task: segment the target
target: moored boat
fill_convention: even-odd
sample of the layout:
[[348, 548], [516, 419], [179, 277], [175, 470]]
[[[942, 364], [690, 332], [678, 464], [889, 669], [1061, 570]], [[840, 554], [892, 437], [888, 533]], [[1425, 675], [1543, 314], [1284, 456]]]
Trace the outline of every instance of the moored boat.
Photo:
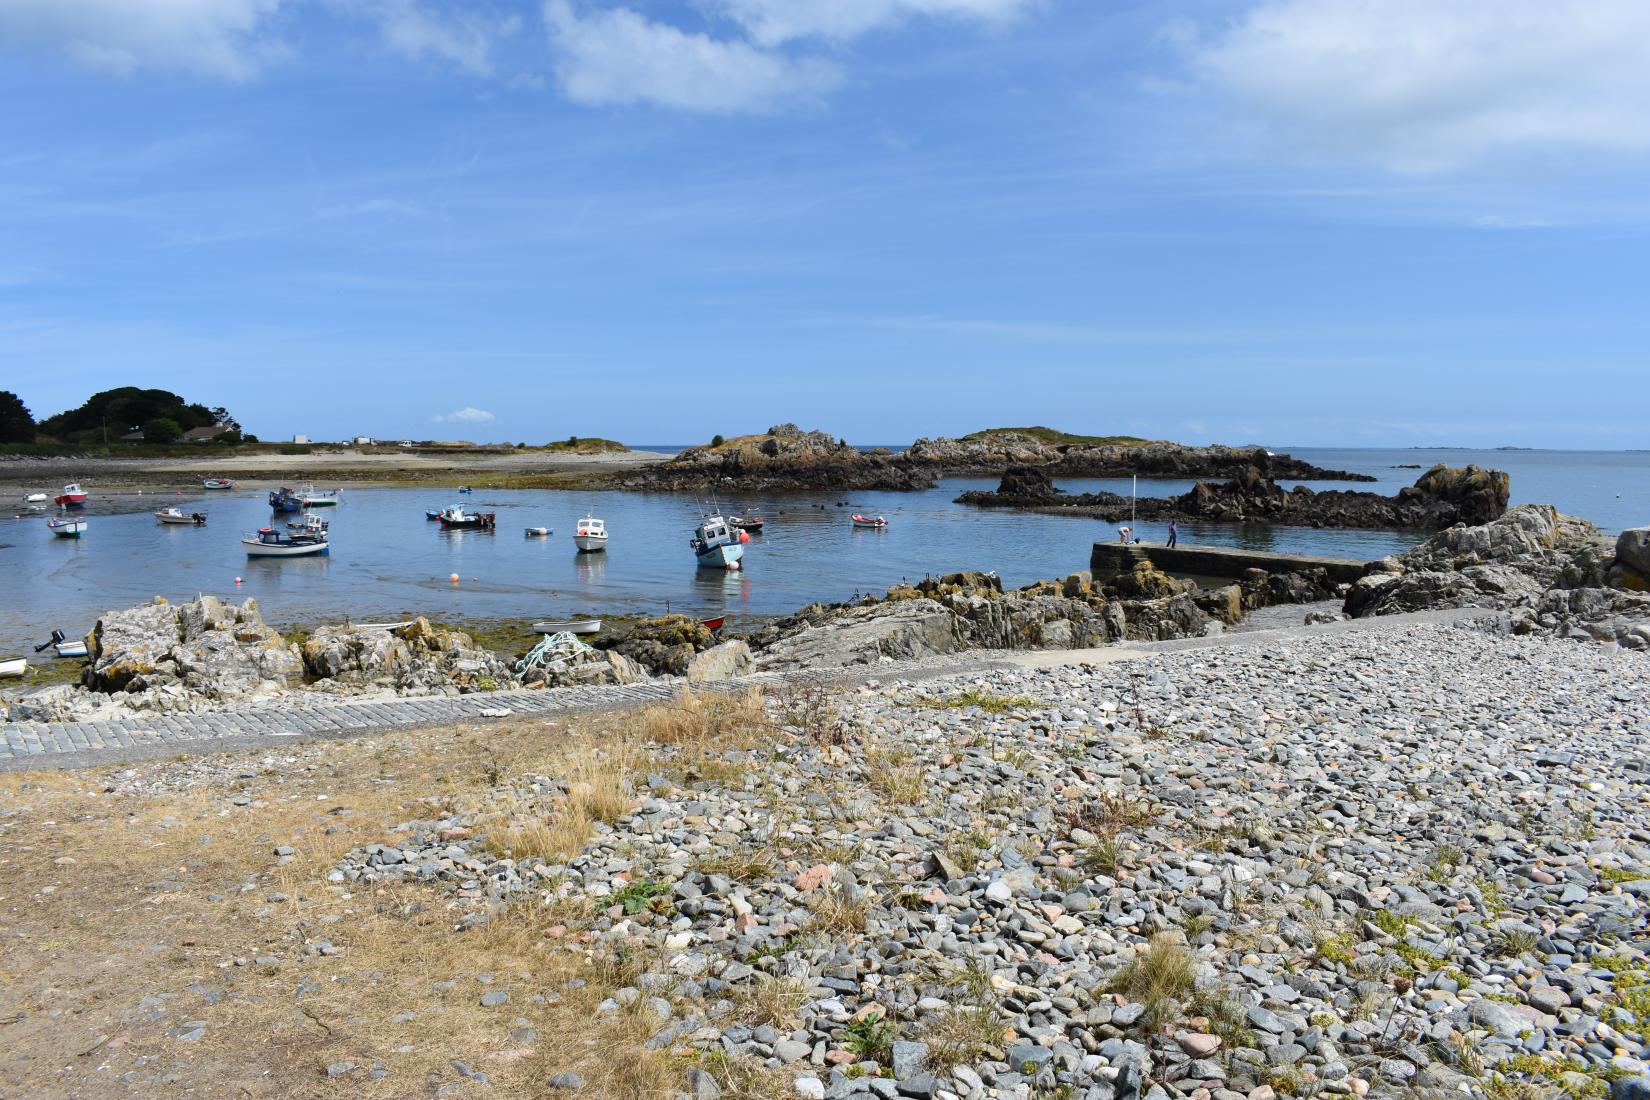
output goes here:
[[579, 521], [574, 537], [575, 544], [580, 552], [595, 552], [604, 550], [609, 537], [604, 520], [587, 515]]
[[23, 499], [24, 503], [32, 504], [39, 503], [45, 503], [49, 498], [45, 492], [33, 492], [25, 495]]
[[855, 513], [851, 518], [853, 525], [860, 528], [882, 529], [888, 527], [888, 522], [886, 518], [880, 515], [870, 516]]
[[291, 557], [327, 554], [330, 549], [325, 531], [314, 534], [304, 533], [283, 533], [266, 526], [254, 534], [241, 540], [248, 557]]
[[55, 653], [58, 658], [85, 658], [88, 654], [87, 645], [83, 642], [57, 642], [53, 647]]
[[730, 517], [729, 522], [733, 527], [749, 532], [754, 533], [762, 531], [765, 522], [763, 518], [758, 516], [747, 517], [736, 516]]
[[444, 529], [470, 529], [493, 530], [495, 525], [496, 514], [492, 512], [474, 513], [466, 513], [461, 506], [455, 505], [443, 511], [438, 518]]
[[529, 538], [547, 538], [553, 533], [550, 528], [541, 526], [530, 526], [525, 528], [525, 536]]
[[274, 511], [288, 513], [302, 512], [304, 506], [303, 501], [290, 488], [283, 486], [276, 490], [272, 490], [269, 495], [269, 505]]
[[65, 485], [62, 493], [54, 498], [54, 503], [61, 507], [70, 508], [77, 508], [82, 507], [86, 504], [88, 497], [86, 493], [78, 483], [70, 483]]
[[210, 490], [232, 490], [235, 486], [235, 482], [231, 479], [206, 478], [201, 481], [203, 489]]
[[709, 618], [700, 620], [702, 626], [711, 631], [718, 631], [725, 625], [726, 615]]
[[312, 484], [307, 484], [299, 488], [296, 495], [304, 507], [312, 507], [333, 506], [338, 505], [342, 490], [319, 490]]
[[61, 538], [80, 538], [88, 529], [87, 520], [75, 518], [62, 518], [54, 517], [47, 520], [48, 528], [54, 536]]
[[0, 678], [19, 678], [25, 676], [27, 669], [27, 659], [23, 657], [0, 659]]
[[206, 514], [199, 512], [186, 513], [177, 507], [173, 506], [153, 513], [159, 523], [165, 525], [181, 525], [204, 526], [207, 520]]
[[718, 511], [713, 510], [703, 515], [690, 543], [700, 567], [739, 570], [745, 546]]
[[305, 514], [300, 522], [288, 522], [286, 526], [289, 531], [312, 534], [328, 532], [329, 522], [314, 514]]
[[591, 635], [599, 633], [602, 627], [602, 619], [587, 619], [585, 620], [547, 620], [533, 623], [531, 629], [536, 633], [545, 634], [568, 633], [579, 635]]
[[444, 510], [438, 509], [426, 510], [425, 514], [428, 521], [436, 521], [440, 519], [443, 511]]

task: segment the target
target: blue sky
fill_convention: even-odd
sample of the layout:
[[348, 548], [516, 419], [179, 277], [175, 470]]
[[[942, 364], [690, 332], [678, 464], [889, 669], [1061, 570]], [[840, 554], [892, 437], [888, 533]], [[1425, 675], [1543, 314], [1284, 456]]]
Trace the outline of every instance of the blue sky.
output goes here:
[[0, 379], [44, 417], [115, 384], [158, 386], [232, 409], [254, 433], [531, 440], [595, 433], [635, 442], [686, 442], [790, 420], [874, 443], [1018, 422], [1210, 442], [1649, 447], [1650, 286], [1650, 6], [1639, 0], [1123, 0], [491, 0], [5, 0], [0, 7]]

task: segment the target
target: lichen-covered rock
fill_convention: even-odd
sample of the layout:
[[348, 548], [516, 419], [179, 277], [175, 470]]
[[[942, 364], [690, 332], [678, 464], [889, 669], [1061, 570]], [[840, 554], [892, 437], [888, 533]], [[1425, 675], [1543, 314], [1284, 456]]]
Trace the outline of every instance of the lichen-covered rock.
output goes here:
[[1141, 561], [1131, 572], [1117, 575], [1108, 582], [1108, 586], [1123, 598], [1142, 599], [1159, 599], [1176, 596], [1194, 591], [1198, 588], [1195, 582], [1172, 578], [1158, 569], [1150, 561]]
[[638, 622], [617, 637], [600, 639], [597, 644], [605, 649], [616, 650], [653, 674], [685, 675], [695, 655], [716, 645], [718, 636], [698, 620], [679, 613]]

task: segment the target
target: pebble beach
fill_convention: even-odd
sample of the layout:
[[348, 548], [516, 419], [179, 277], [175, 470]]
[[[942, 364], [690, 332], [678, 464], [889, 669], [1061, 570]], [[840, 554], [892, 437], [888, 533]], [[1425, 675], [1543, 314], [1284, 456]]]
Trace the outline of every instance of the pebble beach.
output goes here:
[[[1361, 1095], [1421, 1087], [1477, 1096], [1517, 1081], [1585, 1096], [1646, 1072], [1646, 907], [1650, 902], [1650, 701], [1643, 692], [1650, 656], [1464, 626], [1413, 625], [1355, 635], [1327, 634], [1108, 665], [999, 670], [918, 684], [872, 682], [840, 694], [827, 717], [778, 699], [774, 739], [724, 753], [730, 781], [638, 777], [636, 806], [569, 861], [497, 859], [460, 840], [476, 821], [436, 818], [346, 856], [329, 875], [335, 883], [429, 881], [468, 903], [473, 921], [510, 899], [589, 903], [597, 917], [567, 950], [657, 960], [600, 1004], [601, 1013], [629, 1013], [641, 1002], [658, 1026], [648, 1042], [765, 1067], [796, 1096], [1047, 1097]], [[510, 794], [525, 806], [560, 793], [558, 777], [532, 776]], [[724, 1082], [702, 1068], [684, 1077], [685, 1096], [720, 1096]], [[747, 1008], [765, 992], [786, 1006], [757, 1023]]]

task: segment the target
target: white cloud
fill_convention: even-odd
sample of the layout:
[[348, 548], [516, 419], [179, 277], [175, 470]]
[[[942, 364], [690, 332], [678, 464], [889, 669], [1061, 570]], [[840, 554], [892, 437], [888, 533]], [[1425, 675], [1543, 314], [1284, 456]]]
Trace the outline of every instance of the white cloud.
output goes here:
[[0, 0], [0, 45], [58, 50], [80, 66], [121, 75], [152, 69], [175, 69], [238, 80], [250, 78], [280, 47], [259, 36], [265, 24], [276, 12], [282, 0]]
[[913, 17], [956, 18], [989, 23], [1003, 23], [1021, 15], [1041, 0], [823, 0], [712, 0], [712, 7], [740, 24], [753, 41], [768, 47], [801, 38], [817, 36], [842, 42]]
[[581, 16], [568, 0], [545, 0], [545, 18], [558, 53], [556, 71], [565, 94], [575, 101], [592, 105], [650, 103], [682, 109], [722, 113], [767, 112], [816, 98], [841, 82], [836, 66], [822, 59], [768, 51], [741, 40], [725, 40], [656, 22], [628, 8], [612, 8]]
[[476, 424], [492, 422], [496, 420], [495, 414], [489, 411], [472, 407], [465, 407], [448, 414], [435, 416], [431, 419], [437, 423], [463, 423]]
[[1228, 99], [1272, 138], [1313, 156], [1368, 161], [1402, 173], [1434, 173], [1506, 156], [1591, 151], [1641, 153], [1650, 149], [1650, 70], [1645, 45], [1650, 39], [1650, 2], [1632, 0], [1262, 0], [1219, 32], [1190, 41], [1193, 67], [1202, 83]]
[[475, 9], [469, 10], [453, 5], [440, 14], [416, 0], [344, 0], [345, 5], [360, 11], [378, 23], [385, 46], [412, 61], [434, 56], [475, 74], [486, 75], [492, 72], [491, 52], [499, 39], [516, 32], [520, 26], [519, 18], [494, 15]]

